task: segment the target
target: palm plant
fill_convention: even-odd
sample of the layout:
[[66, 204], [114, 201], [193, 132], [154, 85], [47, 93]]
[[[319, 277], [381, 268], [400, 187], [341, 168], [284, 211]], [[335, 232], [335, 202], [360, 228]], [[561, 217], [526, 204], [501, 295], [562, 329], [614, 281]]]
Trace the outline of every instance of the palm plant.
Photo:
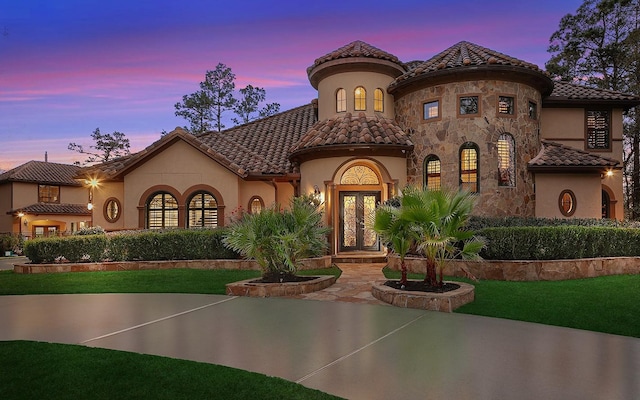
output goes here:
[[328, 245], [326, 235], [329, 230], [322, 225], [322, 215], [317, 206], [302, 197], [292, 199], [291, 209], [282, 211], [275, 206], [255, 214], [246, 214], [237, 222], [229, 227], [229, 231], [223, 242], [229, 248], [238, 252], [246, 258], [255, 259], [260, 266], [264, 277], [280, 277], [284, 275], [296, 275], [300, 261], [305, 258], [324, 255]]
[[404, 258], [409, 250], [413, 248], [423, 254], [426, 260], [426, 272], [424, 281], [431, 286], [443, 286], [443, 268], [447, 261], [455, 258], [478, 259], [480, 250], [484, 247], [484, 241], [474, 236], [473, 232], [465, 229], [475, 201], [473, 195], [467, 192], [458, 192], [423, 190], [412, 187], [406, 187], [400, 199], [399, 207], [380, 206], [376, 211], [374, 229], [393, 249], [400, 257], [403, 274], [402, 280], [406, 283], [406, 268], [404, 264]]

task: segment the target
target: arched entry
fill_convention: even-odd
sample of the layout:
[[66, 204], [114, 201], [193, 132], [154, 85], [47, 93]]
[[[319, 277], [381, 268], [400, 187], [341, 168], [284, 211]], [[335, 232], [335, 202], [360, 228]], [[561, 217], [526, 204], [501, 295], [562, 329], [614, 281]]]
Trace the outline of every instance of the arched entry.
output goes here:
[[341, 174], [338, 186], [338, 251], [342, 252], [351, 251], [377, 251], [381, 249], [378, 237], [370, 228], [368, 222], [372, 215], [377, 204], [381, 201], [383, 185], [380, 175], [372, 166], [362, 163], [357, 163], [350, 166]]
[[616, 219], [617, 217], [615, 210], [617, 201], [616, 201], [614, 192], [606, 185], [602, 185], [602, 218], [612, 219]]

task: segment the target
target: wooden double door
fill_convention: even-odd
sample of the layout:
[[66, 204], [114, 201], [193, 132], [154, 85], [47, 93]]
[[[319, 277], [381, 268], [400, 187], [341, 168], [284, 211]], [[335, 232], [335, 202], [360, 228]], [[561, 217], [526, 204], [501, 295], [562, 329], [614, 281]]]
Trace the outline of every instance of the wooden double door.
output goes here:
[[339, 229], [339, 251], [343, 252], [348, 251], [375, 251], [380, 250], [380, 243], [377, 235], [369, 226], [369, 222], [373, 216], [376, 206], [380, 201], [381, 196], [379, 191], [348, 191], [346, 192], [340, 192], [339, 199], [340, 210], [339, 211], [340, 218]]

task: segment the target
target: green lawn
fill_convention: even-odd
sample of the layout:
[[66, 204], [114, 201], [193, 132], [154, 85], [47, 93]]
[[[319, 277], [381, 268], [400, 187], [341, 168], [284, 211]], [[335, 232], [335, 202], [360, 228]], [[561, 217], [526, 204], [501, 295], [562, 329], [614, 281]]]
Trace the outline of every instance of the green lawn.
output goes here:
[[[205, 270], [183, 269], [170, 269], [168, 270], [154, 270], [132, 271], [37, 274], [17, 274], [12, 271], [0, 271], [0, 295], [54, 294], [77, 293], [185, 293], [208, 294], [225, 294], [225, 284], [260, 276], [260, 271], [248, 270]], [[331, 274], [339, 276], [341, 272], [336, 266], [328, 269], [299, 271], [299, 275], [326, 275]]]
[[281, 379], [218, 365], [81, 346], [22, 341], [0, 342], [0, 399], [7, 399], [154, 399], [225, 399], [229, 400], [262, 399], [338, 399], [340, 398]]
[[[456, 278], [447, 279], [467, 282], [475, 285], [475, 301], [456, 310], [461, 313], [503, 318], [616, 334], [640, 338], [640, 275], [619, 275], [602, 277], [563, 281], [509, 282], [484, 280], [477, 282]], [[390, 279], [399, 279], [401, 273], [385, 269], [385, 275]], [[424, 275], [410, 274], [410, 279], [423, 279]]]

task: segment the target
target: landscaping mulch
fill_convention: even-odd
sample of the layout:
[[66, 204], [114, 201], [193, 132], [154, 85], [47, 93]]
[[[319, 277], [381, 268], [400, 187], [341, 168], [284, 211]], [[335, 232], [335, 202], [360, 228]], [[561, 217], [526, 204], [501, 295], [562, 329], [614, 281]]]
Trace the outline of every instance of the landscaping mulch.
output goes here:
[[423, 281], [409, 281], [404, 285], [401, 284], [399, 280], [390, 280], [385, 282], [385, 285], [391, 287], [395, 289], [409, 291], [416, 291], [436, 293], [443, 293], [458, 289], [460, 285], [454, 283], [444, 282], [442, 286], [434, 286], [430, 285]]

